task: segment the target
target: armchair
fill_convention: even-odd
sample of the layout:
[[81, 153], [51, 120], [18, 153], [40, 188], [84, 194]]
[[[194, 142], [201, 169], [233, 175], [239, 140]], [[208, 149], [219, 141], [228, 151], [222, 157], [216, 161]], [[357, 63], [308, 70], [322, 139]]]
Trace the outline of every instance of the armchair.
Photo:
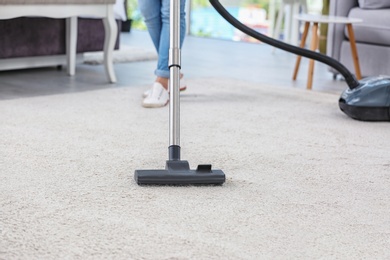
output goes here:
[[[363, 23], [353, 24], [361, 69], [362, 77], [380, 75], [390, 75], [390, 8], [388, 0], [375, 1], [371, 0], [371, 2], [383, 2], [383, 5], [369, 5], [367, 0], [330, 0], [329, 15], [344, 16], [363, 19]], [[339, 61], [351, 71], [354, 71], [349, 40], [346, 31], [345, 25], [333, 25], [329, 25], [327, 40], [327, 55]], [[339, 73], [332, 68], [328, 68], [335, 76]]]

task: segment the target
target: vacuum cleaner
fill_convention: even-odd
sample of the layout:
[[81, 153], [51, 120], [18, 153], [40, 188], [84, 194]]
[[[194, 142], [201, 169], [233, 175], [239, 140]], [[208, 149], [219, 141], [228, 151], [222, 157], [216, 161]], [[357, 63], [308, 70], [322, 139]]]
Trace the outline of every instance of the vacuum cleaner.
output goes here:
[[337, 70], [344, 77], [349, 88], [342, 93], [339, 99], [339, 107], [344, 113], [352, 118], [363, 121], [390, 121], [390, 76], [369, 77], [359, 81], [356, 78], [345, 66], [336, 60], [328, 56], [279, 41], [262, 34], [246, 26], [235, 18], [222, 6], [218, 0], [210, 0], [211, 4], [223, 18], [236, 28], [246, 34], [265, 43], [280, 49], [324, 63]]
[[180, 52], [180, 0], [170, 0], [170, 39], [169, 62], [170, 74], [169, 87], [170, 91], [169, 114], [169, 145], [168, 150], [169, 158], [166, 162], [165, 169], [135, 170], [134, 178], [138, 185], [222, 185], [225, 181], [225, 175], [223, 171], [218, 169], [212, 169], [211, 164], [200, 165], [194, 170], [190, 169], [188, 161], [181, 160], [180, 133], [180, 97], [179, 92], [181, 63]]

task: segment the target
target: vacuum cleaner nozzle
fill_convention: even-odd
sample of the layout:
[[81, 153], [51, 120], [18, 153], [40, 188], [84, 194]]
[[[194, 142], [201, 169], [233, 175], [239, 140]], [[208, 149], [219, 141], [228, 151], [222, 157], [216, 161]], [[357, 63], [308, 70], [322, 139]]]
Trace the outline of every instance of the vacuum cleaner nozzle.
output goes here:
[[188, 161], [182, 160], [166, 160], [166, 170], [135, 170], [135, 180], [138, 185], [222, 185], [225, 181], [225, 175], [222, 170], [218, 170], [212, 169], [212, 165], [199, 165], [195, 171], [190, 169]]

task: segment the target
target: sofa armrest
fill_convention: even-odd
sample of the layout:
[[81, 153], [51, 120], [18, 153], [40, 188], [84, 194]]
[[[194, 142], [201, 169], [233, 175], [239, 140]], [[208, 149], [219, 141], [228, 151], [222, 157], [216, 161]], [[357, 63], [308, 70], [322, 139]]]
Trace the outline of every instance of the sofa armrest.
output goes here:
[[[343, 40], [345, 40], [345, 25], [341, 25], [329, 24], [327, 38], [327, 55], [337, 60], [341, 59], [340, 58], [340, 50]], [[342, 16], [347, 17], [349, 13], [352, 8], [358, 6], [358, 0], [330, 0], [329, 15], [334, 16]]]

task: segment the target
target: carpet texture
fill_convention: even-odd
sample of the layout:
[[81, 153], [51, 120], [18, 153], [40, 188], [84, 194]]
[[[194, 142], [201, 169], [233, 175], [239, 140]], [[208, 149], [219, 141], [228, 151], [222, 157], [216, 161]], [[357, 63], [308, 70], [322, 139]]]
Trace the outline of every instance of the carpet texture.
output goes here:
[[116, 88], [87, 92], [0, 101], [0, 259], [356, 259], [390, 259], [390, 125], [386, 123], [369, 123], [352, 120], [339, 111], [337, 104], [338, 96], [311, 91], [262, 86], [240, 81], [204, 78], [187, 80], [188, 89], [181, 96], [181, 133], [182, 159], [188, 160], [193, 169], [197, 164], [210, 163], [227, 174], [227, 182], [221, 187], [139, 187], [134, 183], [133, 174], [135, 169], [163, 169], [168, 152], [168, 107], [157, 109], [145, 109], [141, 107], [141, 94], [148, 86], [133, 88]]
[[[113, 63], [126, 63], [131, 62], [142, 61], [157, 60], [157, 54], [155, 50], [141, 48], [139, 47], [125, 46], [121, 46], [119, 50], [114, 50], [113, 55]], [[84, 63], [91, 65], [98, 65], [103, 64], [104, 58], [103, 52], [89, 52], [83, 54]]]

